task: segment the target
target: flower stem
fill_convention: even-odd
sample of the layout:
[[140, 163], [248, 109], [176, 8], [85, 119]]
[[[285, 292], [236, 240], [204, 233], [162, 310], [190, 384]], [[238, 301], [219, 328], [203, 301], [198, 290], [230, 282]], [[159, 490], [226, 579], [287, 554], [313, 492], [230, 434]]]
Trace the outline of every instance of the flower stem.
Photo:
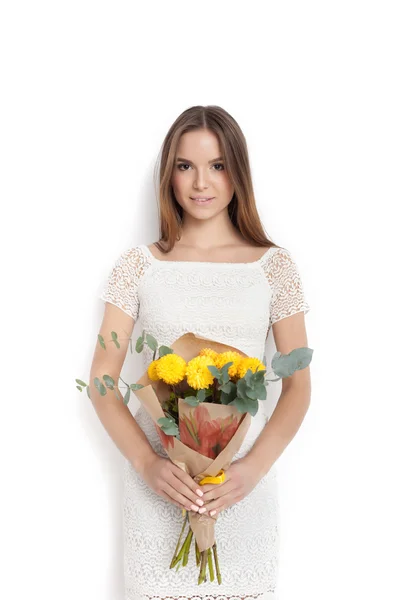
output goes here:
[[190, 530], [188, 535], [183, 557], [183, 561], [182, 566], [186, 566], [188, 562], [189, 552], [193, 535], [193, 531], [191, 530]]
[[[187, 536], [177, 556], [173, 562], [171, 564], [170, 568], [171, 568], [175, 567], [177, 563], [181, 560], [184, 553], [191, 533], [191, 529], [190, 528]], [[191, 537], [190, 540], [191, 542]]]
[[210, 581], [214, 581], [214, 577], [213, 560], [211, 548], [210, 547], [207, 551], [208, 555], [208, 564], [210, 575]]
[[212, 401], [213, 403], [217, 403], [217, 391], [218, 393], [217, 386], [218, 382], [216, 378], [214, 378], [213, 381], [213, 388]]
[[198, 585], [199, 585], [205, 581], [206, 577], [207, 558], [208, 552], [207, 550], [201, 552], [201, 563], [200, 572], [198, 580]]
[[197, 542], [197, 540], [195, 540], [195, 544], [196, 560], [196, 566], [199, 566], [200, 562], [200, 553], [199, 548]]
[[220, 585], [222, 582], [218, 559], [216, 541], [212, 547], [213, 551], [215, 564], [217, 576], [218, 584]]
[[188, 513], [189, 512], [185, 511], [185, 516], [180, 534], [175, 550], [170, 566], [171, 569], [175, 566], [175, 562], [177, 558], [178, 549], [180, 544], [185, 527], [186, 523], [188, 519]]

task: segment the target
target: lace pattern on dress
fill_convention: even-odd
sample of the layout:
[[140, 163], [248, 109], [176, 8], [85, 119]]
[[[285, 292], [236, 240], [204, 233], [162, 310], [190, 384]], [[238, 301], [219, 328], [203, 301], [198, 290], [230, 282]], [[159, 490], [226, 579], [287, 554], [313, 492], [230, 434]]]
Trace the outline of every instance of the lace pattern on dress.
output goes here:
[[130, 316], [136, 321], [139, 315], [139, 308], [138, 285], [148, 266], [150, 266], [150, 259], [143, 253], [139, 247], [134, 247], [126, 250], [120, 255], [110, 272], [107, 281], [100, 298], [117, 306]]
[[302, 311], [307, 314], [310, 309], [309, 303], [305, 297], [304, 290], [299, 269], [290, 252], [283, 247], [273, 248], [266, 255], [261, 264], [272, 292], [270, 304], [269, 326], [284, 318]]
[[[237, 347], [250, 356], [257, 356], [262, 359], [265, 341], [271, 324], [302, 310], [308, 312], [309, 306], [305, 298], [297, 266], [289, 252], [282, 248], [270, 248], [259, 262], [246, 264], [198, 263], [154, 260], [144, 246], [138, 245], [123, 252], [114, 265], [100, 298], [117, 306], [136, 320], [140, 317], [142, 327], [154, 336], [160, 344], [169, 345], [187, 331]], [[223, 580], [222, 585], [208, 581], [197, 587], [198, 569], [192, 552], [187, 566], [178, 573], [168, 568], [182, 526], [182, 514], [178, 508], [154, 492], [126, 460], [124, 470], [124, 488], [123, 513], [125, 600], [273, 600], [275, 596], [279, 550], [279, 506], [276, 468], [275, 463], [248, 496], [220, 513], [216, 523], [216, 536]], [[267, 420], [263, 401], [234, 460], [246, 456], [261, 433]], [[167, 457], [151, 418], [141, 405], [133, 416], [157, 454]], [[154, 352], [145, 344], [142, 356], [144, 369], [149, 366]]]
[[147, 600], [257, 600], [265, 594], [259, 593], [260, 594], [255, 594], [235, 596], [231, 596], [211, 595], [209, 594], [203, 595], [182, 596], [184, 595], [174, 596], [153, 596], [147, 595], [145, 596]]
[[[275, 464], [245, 498], [220, 513], [216, 523], [216, 538], [223, 581], [221, 586], [209, 580], [201, 585], [201, 591], [197, 583], [198, 571], [192, 547], [187, 565], [177, 573], [169, 568], [170, 563], [182, 525], [182, 515], [180, 509], [155, 493], [133, 468], [130, 462], [126, 460], [124, 471], [124, 568], [126, 587], [125, 600], [154, 600], [158, 598], [192, 600], [237, 600], [243, 599], [270, 600], [274, 599], [278, 565], [279, 545], [279, 504], [277, 486], [277, 470]], [[166, 456], [151, 418], [141, 405], [134, 417], [155, 451], [162, 456]], [[252, 420], [249, 432], [233, 461], [246, 455], [263, 429], [266, 419], [257, 417]]]

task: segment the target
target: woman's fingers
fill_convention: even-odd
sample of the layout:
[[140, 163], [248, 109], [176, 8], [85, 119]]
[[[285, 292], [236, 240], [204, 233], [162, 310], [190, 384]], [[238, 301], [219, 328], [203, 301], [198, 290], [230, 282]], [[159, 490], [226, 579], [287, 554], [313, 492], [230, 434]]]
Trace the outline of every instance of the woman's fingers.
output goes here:
[[194, 504], [200, 507], [204, 505], [204, 500], [199, 497], [196, 493], [181, 480], [172, 473], [172, 479], [168, 481], [172, 487], [183, 496], [189, 500], [191, 504]]
[[232, 493], [236, 489], [236, 485], [231, 481], [220, 485], [214, 485], [214, 489], [210, 490], [205, 494], [203, 498], [205, 502], [204, 506], [208, 509], [211, 502]]
[[189, 499], [179, 492], [172, 486], [168, 482], [164, 482], [163, 490], [169, 496], [182, 508], [184, 508], [187, 510], [192, 510], [196, 512], [199, 508], [199, 506], [192, 503]]
[[187, 487], [195, 494], [195, 499], [198, 497], [202, 498], [204, 493], [200, 485], [194, 481], [194, 479], [183, 470], [178, 467], [173, 463], [172, 464], [173, 468], [172, 473]]

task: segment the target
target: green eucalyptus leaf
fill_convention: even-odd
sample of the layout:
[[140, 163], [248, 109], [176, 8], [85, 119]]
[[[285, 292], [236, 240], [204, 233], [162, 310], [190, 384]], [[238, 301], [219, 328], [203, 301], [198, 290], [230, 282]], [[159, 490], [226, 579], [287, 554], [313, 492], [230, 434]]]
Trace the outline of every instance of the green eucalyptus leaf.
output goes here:
[[203, 387], [203, 389], [198, 390], [197, 394], [197, 398], [199, 402], [204, 402], [206, 395], [206, 391]]
[[86, 388], [87, 394], [89, 398], [90, 399], [91, 399], [90, 392], [90, 388], [88, 385]]
[[236, 390], [236, 384], [232, 381], [231, 380], [221, 385], [217, 388], [226, 394], [232, 393], [230, 392], [233, 390], [237, 391]]
[[164, 417], [157, 420], [158, 423], [163, 432], [167, 435], [179, 435], [179, 429], [174, 420], [166, 417]]
[[251, 384], [253, 376], [253, 373], [251, 369], [248, 369], [246, 372], [246, 373], [243, 378], [247, 383]]
[[220, 377], [219, 380], [218, 380], [221, 385], [223, 385], [229, 382], [230, 380], [230, 376], [228, 372], [222, 372]]
[[168, 417], [161, 417], [163, 418], [159, 418], [157, 421], [160, 426], [162, 425], [167, 426], [165, 425], [173, 424], [174, 422], [174, 420], [172, 418]]
[[175, 435], [179, 433], [179, 431], [177, 427], [167, 426], [161, 426], [161, 430], [167, 435], [175, 436]]
[[210, 371], [213, 376], [218, 379], [219, 379], [221, 375], [219, 369], [213, 365], [208, 365], [207, 367]]
[[227, 363], [221, 368], [221, 380], [222, 384], [224, 384], [231, 380], [228, 372], [230, 366], [234, 364], [233, 361], [231, 361]]
[[82, 387], [77, 385], [78, 386], [76, 386], [79, 391], [82, 391]]
[[159, 357], [161, 357], [168, 354], [172, 354], [174, 353], [173, 349], [167, 346], [163, 345], [159, 347]]
[[110, 376], [106, 374], [107, 375], [103, 375], [103, 380], [107, 388], [112, 389], [114, 389], [114, 385], [115, 385], [114, 379]]
[[142, 389], [144, 386], [145, 385], [134, 383], [133, 384], [129, 384], [131, 385], [129, 386], [132, 391], [139, 390], [137, 389]]
[[227, 383], [223, 388], [225, 389], [219, 388], [221, 389], [221, 393], [220, 400], [221, 404], [226, 405], [230, 404], [235, 398], [237, 394], [236, 384], [235, 383], [231, 381], [229, 387]]
[[232, 404], [232, 402], [233, 398], [228, 394], [226, 394], [222, 392], [220, 396], [220, 404], [223, 405], [227, 405]]
[[106, 388], [97, 376], [94, 379], [94, 383], [96, 388], [102, 396], [105, 396], [107, 392]]
[[265, 378], [266, 370], [264, 369], [257, 369], [255, 373], [253, 375], [253, 379], [259, 381], [263, 380], [264, 376]]
[[235, 363], [232, 361], [230, 361], [226, 363], [222, 366], [221, 371], [228, 371], [228, 369]]
[[252, 390], [248, 390], [247, 393], [248, 398], [255, 400], [265, 400], [267, 396], [265, 386], [262, 384], [257, 384]]
[[144, 345], [143, 339], [141, 336], [137, 339], [135, 347], [136, 352], [140, 353], [143, 351]]
[[129, 403], [130, 395], [130, 391], [131, 391], [129, 387], [128, 387], [123, 400], [123, 404], [126, 405]]
[[290, 353], [296, 357], [298, 365], [297, 370], [301, 370], [308, 367], [311, 362], [314, 350], [310, 348], [306, 347], [299, 348], [295, 349]]
[[258, 403], [258, 401], [247, 401], [246, 404], [247, 412], [248, 412], [253, 416], [255, 416], [257, 414], [259, 406]]
[[236, 397], [230, 404], [234, 405], [240, 413], [244, 413], [248, 412], [247, 409], [247, 403], [244, 399], [240, 397]]
[[258, 400], [265, 400], [267, 397], [267, 393], [265, 385], [261, 384], [256, 386], [256, 391]]
[[246, 398], [247, 392], [247, 384], [245, 379], [244, 378], [240, 378], [242, 379], [239, 379], [236, 385], [237, 389], [237, 393], [238, 397], [243, 398], [241, 399]]
[[155, 352], [157, 350], [158, 344], [157, 340], [150, 334], [147, 334], [146, 337], [146, 342], [151, 349]]
[[293, 350], [288, 354], [281, 354], [280, 352], [276, 352], [273, 357], [271, 362], [271, 366], [275, 374], [283, 378], [292, 376], [295, 371], [305, 369], [310, 363], [312, 358], [313, 350], [304, 346], [303, 348], [297, 348]]
[[98, 335], [98, 340], [103, 349], [107, 349], [106, 348], [103, 336], [99, 334]]
[[117, 348], [120, 348], [120, 344], [118, 340], [118, 336], [116, 332], [114, 331], [111, 332], [112, 340], [115, 344]]
[[83, 381], [79, 379], [75, 379], [76, 383], [77, 383], [82, 386], [85, 387], [88, 385]]
[[194, 396], [187, 396], [184, 401], [191, 406], [198, 406], [200, 402], [198, 398]]

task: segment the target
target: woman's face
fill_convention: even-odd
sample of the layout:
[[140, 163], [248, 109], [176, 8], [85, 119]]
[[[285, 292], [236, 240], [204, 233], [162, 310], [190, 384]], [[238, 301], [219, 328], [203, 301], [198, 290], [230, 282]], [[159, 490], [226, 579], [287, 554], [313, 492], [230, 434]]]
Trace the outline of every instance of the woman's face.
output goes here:
[[[180, 206], [188, 213], [195, 218], [202, 219], [207, 219], [225, 209], [230, 202], [234, 193], [234, 188], [227, 175], [221, 154], [218, 137], [213, 133], [207, 130], [197, 130], [183, 134], [180, 139], [176, 153], [171, 182], [176, 199]], [[208, 203], [198, 203], [193, 200], [194, 197], [213, 198]]]

